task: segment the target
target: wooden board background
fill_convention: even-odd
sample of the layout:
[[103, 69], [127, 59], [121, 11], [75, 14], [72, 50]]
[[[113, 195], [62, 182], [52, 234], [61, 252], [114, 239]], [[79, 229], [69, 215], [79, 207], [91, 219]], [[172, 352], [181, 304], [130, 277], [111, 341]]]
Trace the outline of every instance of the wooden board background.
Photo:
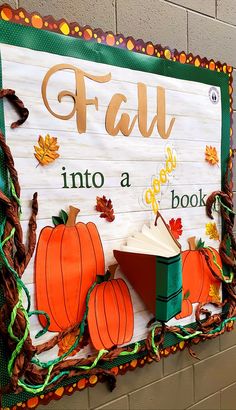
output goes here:
[[[30, 202], [33, 192], [38, 191], [39, 198], [38, 233], [45, 225], [51, 225], [51, 217], [58, 214], [62, 208], [67, 210], [69, 205], [77, 206], [82, 210], [78, 218], [84, 222], [93, 221], [98, 227], [105, 251], [106, 267], [114, 262], [113, 249], [119, 249], [129, 236], [140, 230], [143, 224], [152, 222], [154, 218], [151, 208], [144, 204], [144, 192], [151, 184], [152, 178], [165, 163], [165, 150], [168, 145], [175, 150], [177, 157], [177, 166], [158, 196], [160, 203], [160, 210], [167, 222], [172, 218], [182, 217], [183, 231], [180, 241], [183, 249], [187, 249], [187, 238], [194, 235], [205, 240], [207, 244], [218, 248], [219, 241], [209, 240], [205, 233], [205, 224], [210, 220], [206, 217], [204, 207], [171, 209], [171, 189], [175, 191], [179, 196], [197, 194], [200, 188], [206, 195], [220, 188], [221, 176], [220, 163], [213, 167], [204, 160], [206, 144], [216, 147], [220, 158], [221, 134], [221, 103], [213, 104], [209, 98], [209, 85], [164, 77], [159, 75], [134, 71], [122, 68], [5, 45], [1, 45], [3, 80], [3, 88], [13, 88], [29, 109], [30, 115], [26, 123], [14, 131], [10, 129], [10, 125], [16, 118], [16, 113], [7, 102], [4, 103], [7, 141], [11, 148], [19, 175], [22, 188], [22, 223], [25, 234], [30, 213]], [[49, 68], [60, 63], [68, 63], [76, 66], [89, 73], [96, 75], [112, 74], [112, 80], [106, 84], [98, 84], [86, 79], [87, 98], [99, 97], [99, 112], [92, 106], [87, 107], [87, 133], [78, 135], [75, 118], [64, 122], [52, 116], [44, 106], [41, 94], [41, 83]], [[166, 89], [167, 125], [174, 115], [176, 119], [170, 138], [166, 140], [161, 139], [156, 130], [150, 138], [142, 138], [136, 125], [130, 137], [107, 135], [105, 128], [105, 111], [111, 97], [116, 93], [124, 93], [128, 100], [121, 112], [128, 112], [132, 119], [137, 109], [137, 85], [140, 81], [148, 85], [148, 117], [149, 123], [155, 114], [156, 106], [156, 86], [162, 86]], [[58, 93], [63, 90], [74, 91], [74, 74], [70, 72], [60, 72], [54, 76], [48, 87], [48, 98], [51, 106], [56, 112], [64, 114], [71, 111], [72, 103], [68, 97], [61, 105], [57, 100]], [[72, 172], [102, 172], [105, 177], [105, 185], [100, 189], [62, 189], [63, 180], [61, 174], [64, 165], [68, 175]], [[34, 148], [40, 135], [49, 134], [58, 138], [60, 158], [52, 164], [45, 167], [39, 166], [34, 156]], [[135, 314], [135, 331], [133, 341], [143, 339], [146, 334], [146, 324], [151, 316], [134, 290], [130, 287]], [[96, 197], [104, 195], [113, 200], [116, 220], [109, 224], [95, 211]], [[24, 275], [24, 280], [30, 290], [32, 302], [34, 308], [34, 277], [33, 259]], [[122, 188], [120, 184], [122, 172], [129, 172], [131, 187]], [[35, 335], [40, 327], [36, 318], [31, 317], [31, 335]], [[42, 355], [42, 359], [48, 359], [57, 354], [57, 347], [54, 351]], [[178, 322], [183, 324], [195, 321], [193, 316]], [[49, 333], [35, 343], [50, 339], [53, 333]], [[78, 355], [84, 355], [90, 352], [88, 347]], [[220, 230], [220, 222], [215, 214], [217, 225]], [[118, 270], [117, 275], [123, 276]]]

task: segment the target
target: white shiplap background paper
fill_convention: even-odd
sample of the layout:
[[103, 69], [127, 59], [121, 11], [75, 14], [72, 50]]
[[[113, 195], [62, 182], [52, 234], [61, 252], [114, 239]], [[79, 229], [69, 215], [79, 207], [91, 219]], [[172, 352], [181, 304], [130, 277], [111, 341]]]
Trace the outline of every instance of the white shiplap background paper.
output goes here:
[[[171, 193], [172, 189], [180, 197], [185, 194], [199, 194], [199, 189], [208, 194], [221, 187], [221, 161], [214, 167], [205, 161], [205, 149], [207, 144], [216, 147], [219, 157], [221, 149], [221, 100], [216, 104], [212, 103], [209, 97], [210, 85], [189, 81], [175, 79], [153, 74], [31, 50], [13, 46], [1, 45], [3, 88], [12, 88], [30, 111], [29, 119], [19, 129], [11, 130], [9, 125], [16, 120], [17, 114], [8, 102], [4, 102], [6, 133], [6, 140], [12, 150], [22, 189], [22, 225], [26, 235], [32, 195], [37, 190], [39, 199], [38, 232], [46, 225], [52, 225], [51, 217], [58, 214], [61, 209], [68, 210], [69, 204], [80, 208], [79, 220], [83, 222], [93, 221], [97, 225], [102, 241], [105, 253], [106, 267], [114, 263], [113, 249], [119, 249], [120, 245], [125, 243], [127, 237], [141, 230], [143, 224], [153, 221], [154, 215], [150, 207], [144, 204], [144, 191], [151, 186], [152, 179], [165, 164], [165, 150], [167, 145], [176, 151], [177, 167], [169, 177], [168, 183], [164, 184], [158, 197], [160, 210], [167, 223], [172, 218], [182, 218], [183, 234], [179, 240], [183, 250], [188, 249], [187, 238], [194, 235], [218, 250], [219, 241], [209, 240], [205, 233], [205, 224], [210, 220], [205, 216], [205, 207], [171, 209]], [[65, 122], [54, 117], [47, 111], [42, 99], [41, 87], [44, 76], [53, 65], [62, 64], [71, 64], [93, 75], [103, 75], [111, 73], [112, 78], [109, 83], [98, 84], [86, 78], [87, 98], [99, 97], [99, 110], [95, 111], [94, 106], [87, 106], [87, 131], [83, 134], [78, 134], [75, 117]], [[163, 86], [166, 92], [167, 127], [172, 117], [176, 118], [169, 140], [162, 139], [155, 128], [153, 135], [149, 138], [142, 137], [136, 125], [129, 138], [119, 134], [115, 137], [108, 135], [105, 128], [105, 112], [112, 95], [116, 93], [126, 94], [127, 100], [120, 112], [128, 112], [131, 118], [137, 113], [137, 82], [144, 82], [148, 87], [148, 121], [149, 125], [156, 112], [156, 86]], [[69, 97], [60, 104], [57, 100], [58, 93], [63, 90], [75, 91], [74, 74], [70, 71], [60, 71], [51, 78], [47, 91], [48, 100], [53, 111], [64, 115], [72, 110], [72, 102]], [[62, 166], [66, 167], [67, 175], [73, 172], [103, 172], [105, 179], [104, 186], [100, 189], [63, 189]], [[34, 147], [37, 143], [39, 135], [45, 137], [46, 133], [58, 138], [60, 158], [48, 166], [40, 166], [34, 156]], [[152, 316], [134, 291], [129, 285], [135, 312], [135, 331], [132, 341], [143, 339], [146, 335], [146, 324]], [[112, 200], [115, 212], [115, 221], [110, 223], [99, 217], [99, 213], [95, 211], [96, 197], [104, 195]], [[24, 281], [30, 290], [33, 309], [35, 306], [34, 273], [34, 257], [24, 274]], [[129, 172], [131, 186], [124, 188], [120, 186], [122, 172]], [[37, 317], [31, 317], [31, 334], [33, 338], [40, 328]], [[52, 351], [42, 354], [40, 358], [47, 360], [57, 356], [58, 350], [56, 346]], [[34, 343], [40, 343], [54, 336], [50, 332]], [[194, 315], [177, 323], [185, 324], [194, 321]], [[89, 346], [77, 355], [84, 356], [90, 352]], [[220, 222], [215, 214], [217, 225], [220, 231]], [[115, 275], [123, 277], [122, 273], [118, 270]], [[173, 318], [170, 323], [177, 322]]]

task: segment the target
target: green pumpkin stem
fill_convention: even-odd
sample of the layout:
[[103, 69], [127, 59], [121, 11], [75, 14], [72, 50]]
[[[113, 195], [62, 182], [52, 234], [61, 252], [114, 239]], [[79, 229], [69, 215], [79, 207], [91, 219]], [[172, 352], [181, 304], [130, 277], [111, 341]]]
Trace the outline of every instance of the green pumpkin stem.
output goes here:
[[196, 237], [194, 236], [189, 238], [188, 237], [189, 249], [190, 250], [196, 250]]
[[68, 221], [67, 219], [66, 225], [67, 227], [71, 227], [75, 226], [76, 222], [76, 218], [78, 214], [80, 211], [81, 210], [77, 208], [72, 206], [69, 206]]

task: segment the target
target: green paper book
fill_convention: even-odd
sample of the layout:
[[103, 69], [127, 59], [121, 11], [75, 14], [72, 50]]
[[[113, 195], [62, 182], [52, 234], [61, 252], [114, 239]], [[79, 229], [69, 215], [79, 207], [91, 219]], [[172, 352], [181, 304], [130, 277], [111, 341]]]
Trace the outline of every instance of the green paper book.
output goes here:
[[166, 322], [176, 315], [181, 312], [182, 298], [182, 267], [180, 249], [180, 245], [173, 236], [163, 219], [159, 214], [156, 221], [156, 225], [151, 225], [150, 228], [144, 225], [141, 233], [137, 233], [132, 237], [127, 239], [127, 245], [122, 246], [120, 250], [114, 250], [114, 255], [122, 270], [133, 287], [142, 299], [146, 306], [154, 315], [156, 320]]

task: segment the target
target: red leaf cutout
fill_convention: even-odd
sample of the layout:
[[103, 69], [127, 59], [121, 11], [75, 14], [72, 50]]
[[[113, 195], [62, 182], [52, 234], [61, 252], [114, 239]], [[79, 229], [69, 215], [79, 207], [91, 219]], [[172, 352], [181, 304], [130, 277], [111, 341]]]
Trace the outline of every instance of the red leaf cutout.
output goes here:
[[172, 233], [175, 238], [176, 239], [180, 239], [178, 238], [182, 235], [183, 231], [182, 221], [181, 218], [177, 218], [176, 221], [173, 217], [169, 222], [169, 229], [170, 229]]
[[111, 199], [108, 200], [105, 195], [102, 197], [98, 197], [96, 198], [97, 204], [95, 208], [98, 212], [101, 212], [100, 216], [101, 218], [105, 218], [108, 222], [110, 222], [114, 221], [115, 217], [114, 213], [113, 206]]

